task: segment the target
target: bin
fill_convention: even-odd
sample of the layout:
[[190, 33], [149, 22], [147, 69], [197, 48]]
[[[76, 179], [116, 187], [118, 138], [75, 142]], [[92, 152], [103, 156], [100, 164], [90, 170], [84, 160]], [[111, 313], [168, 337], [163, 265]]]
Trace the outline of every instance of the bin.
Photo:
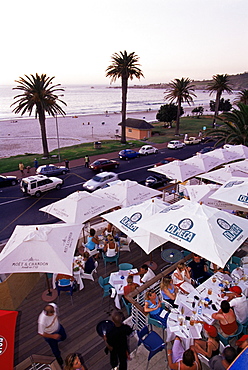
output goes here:
[[101, 149], [101, 142], [99, 141], [95, 142], [94, 143], [94, 148], [97, 149]]

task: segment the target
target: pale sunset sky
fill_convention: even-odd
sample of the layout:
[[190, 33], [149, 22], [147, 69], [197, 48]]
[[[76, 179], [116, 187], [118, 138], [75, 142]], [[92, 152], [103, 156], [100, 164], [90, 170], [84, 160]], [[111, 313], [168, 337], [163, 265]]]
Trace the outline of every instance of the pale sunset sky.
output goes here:
[[[188, 77], [192, 79], [211, 79], [213, 75], [219, 73], [236, 74], [248, 71], [248, 0], [242, 0], [87, 0], [45, 0], [41, 1], [27, 0], [14, 0], [1, 2], [1, 56], [0, 83], [13, 85], [15, 80], [26, 74], [45, 73], [50, 77], [55, 76], [54, 83], [69, 84], [109, 84], [110, 80], [105, 77], [105, 70], [110, 63], [112, 54], [120, 51], [135, 52], [140, 58], [141, 68], [146, 78], [140, 80], [141, 84], [168, 82], [175, 78]], [[134, 79], [132, 83], [138, 84], [138, 80]]]

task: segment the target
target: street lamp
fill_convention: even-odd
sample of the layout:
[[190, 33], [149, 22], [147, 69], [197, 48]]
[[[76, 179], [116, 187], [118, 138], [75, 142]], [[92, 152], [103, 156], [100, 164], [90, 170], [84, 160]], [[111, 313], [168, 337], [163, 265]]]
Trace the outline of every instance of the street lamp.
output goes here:
[[59, 134], [58, 127], [57, 113], [56, 112], [55, 119], [56, 126], [57, 138], [58, 150], [58, 154], [59, 162], [61, 161], [60, 150]]

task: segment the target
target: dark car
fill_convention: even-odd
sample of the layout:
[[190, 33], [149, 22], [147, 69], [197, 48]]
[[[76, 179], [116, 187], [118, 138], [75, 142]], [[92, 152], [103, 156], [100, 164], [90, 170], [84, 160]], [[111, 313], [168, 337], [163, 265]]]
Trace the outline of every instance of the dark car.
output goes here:
[[211, 147], [205, 147], [201, 149], [198, 153], [204, 154], [209, 152], [213, 150], [215, 148]]
[[170, 179], [165, 176], [158, 174], [154, 174], [152, 175], [147, 177], [145, 181], [145, 186], [153, 188], [159, 188], [164, 186], [172, 180]]
[[18, 180], [16, 176], [6, 176], [0, 175], [0, 187], [10, 186], [14, 186], [14, 185], [18, 184]]
[[115, 169], [119, 167], [119, 162], [115, 160], [107, 159], [102, 158], [104, 159], [99, 159], [93, 162], [89, 166], [89, 168], [95, 171], [99, 171], [101, 172], [106, 170]]
[[36, 174], [41, 175], [49, 176], [60, 175], [62, 174], [63, 175], [70, 171], [69, 170], [69, 169], [64, 166], [56, 166], [52, 164], [46, 164], [48, 165], [43, 165], [38, 167], [36, 171]]
[[137, 152], [131, 149], [124, 149], [119, 152], [119, 158], [125, 160], [127, 160], [135, 158], [140, 156], [141, 155]]
[[172, 157], [168, 157], [166, 158], [165, 158], [159, 162], [154, 165], [154, 167], [156, 167], [160, 166], [164, 164], [166, 164], [175, 160], [179, 160], [176, 158]]

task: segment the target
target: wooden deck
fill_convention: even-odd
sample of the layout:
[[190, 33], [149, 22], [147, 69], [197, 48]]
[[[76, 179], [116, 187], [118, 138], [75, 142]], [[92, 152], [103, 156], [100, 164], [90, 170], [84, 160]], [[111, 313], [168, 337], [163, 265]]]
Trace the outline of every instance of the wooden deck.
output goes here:
[[[66, 330], [68, 336], [66, 340], [60, 343], [60, 347], [63, 359], [71, 352], [78, 352], [82, 354], [86, 365], [89, 370], [110, 370], [109, 357], [104, 354], [104, 344], [102, 340], [96, 333], [96, 326], [99, 321], [111, 318], [107, 312], [109, 308], [114, 309], [114, 304], [113, 299], [106, 297], [102, 300], [102, 291], [96, 279], [96, 283], [89, 280], [84, 280], [84, 289], [73, 294], [73, 306], [69, 296], [62, 292], [58, 304], [60, 316], [60, 320]], [[40, 313], [46, 304], [41, 298], [42, 293], [46, 288], [45, 276], [42, 276], [38, 284], [22, 303], [19, 307], [19, 313], [17, 321], [15, 349], [15, 366], [32, 354], [47, 355], [52, 355], [49, 345], [37, 333], [37, 320]], [[137, 268], [150, 259], [135, 243], [131, 243], [131, 252], [121, 252], [119, 263], [126, 262], [132, 263]], [[107, 275], [104, 274], [104, 265], [102, 259], [99, 261], [98, 276], [107, 276], [112, 272], [117, 270], [115, 264], [111, 265], [107, 263]], [[166, 263], [161, 259], [160, 252], [160, 247], [153, 254], [153, 260], [157, 263], [158, 267], [155, 273], [159, 273]], [[123, 308], [124, 315], [127, 316], [125, 309]]]

